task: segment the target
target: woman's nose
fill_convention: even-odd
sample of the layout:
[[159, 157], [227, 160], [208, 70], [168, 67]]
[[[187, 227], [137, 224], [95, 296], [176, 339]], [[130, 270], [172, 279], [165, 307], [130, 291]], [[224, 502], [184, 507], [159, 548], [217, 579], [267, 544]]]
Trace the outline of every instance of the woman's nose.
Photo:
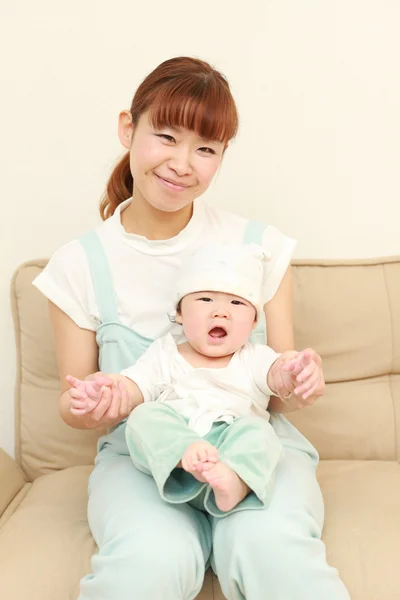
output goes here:
[[168, 164], [169, 168], [176, 172], [177, 175], [181, 177], [190, 174], [192, 171], [192, 169], [189, 152], [185, 149], [174, 149], [173, 155], [169, 158]]

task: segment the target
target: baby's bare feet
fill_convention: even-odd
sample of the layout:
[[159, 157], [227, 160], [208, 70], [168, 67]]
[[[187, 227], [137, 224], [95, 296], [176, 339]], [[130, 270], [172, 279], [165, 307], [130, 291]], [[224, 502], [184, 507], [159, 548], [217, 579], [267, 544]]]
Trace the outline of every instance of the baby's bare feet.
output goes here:
[[218, 450], [208, 442], [203, 440], [201, 440], [190, 445], [186, 450], [181, 461], [182, 468], [193, 475], [197, 480], [204, 483], [206, 481], [202, 473], [213, 467], [218, 460]]
[[250, 489], [238, 475], [227, 465], [219, 461], [210, 469], [204, 472], [204, 478], [210, 485], [213, 489], [216, 503], [218, 507], [221, 511], [226, 512], [231, 510], [248, 495]]

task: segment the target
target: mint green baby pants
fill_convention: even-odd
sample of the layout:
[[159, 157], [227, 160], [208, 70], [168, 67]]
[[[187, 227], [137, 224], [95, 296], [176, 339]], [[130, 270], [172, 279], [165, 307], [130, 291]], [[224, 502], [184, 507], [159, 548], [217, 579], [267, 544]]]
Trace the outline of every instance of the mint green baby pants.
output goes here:
[[[221, 518], [212, 516], [187, 504], [172, 504], [162, 499], [154, 479], [136, 468], [129, 454], [125, 435], [126, 421], [99, 441], [97, 458], [89, 482], [88, 522], [99, 549], [92, 559], [92, 572], [82, 579], [79, 600], [194, 600], [201, 590], [205, 569], [210, 563], [219, 580], [224, 596], [229, 600], [349, 600], [349, 596], [336, 570], [327, 564], [325, 547], [321, 539], [324, 516], [323, 502], [315, 472], [319, 457], [312, 445], [281, 415], [271, 414], [271, 424], [285, 451], [276, 467], [273, 489], [267, 507], [257, 510], [242, 510]], [[152, 341], [142, 337], [119, 322], [112, 281], [104, 251], [94, 232], [81, 239], [88, 258], [101, 319], [97, 334], [99, 349], [99, 367], [106, 372], [117, 372], [135, 362]], [[257, 241], [257, 235], [250, 229], [246, 241]], [[264, 226], [259, 226], [260, 236]]]
[[[188, 420], [169, 405], [159, 402], [150, 402], [138, 406], [131, 414], [127, 421], [126, 432], [127, 445], [135, 467], [154, 478], [160, 495], [165, 501], [175, 504], [180, 504], [185, 502], [216, 517], [222, 517], [237, 511], [264, 508], [269, 502], [273, 488], [274, 472], [283, 450], [280, 441], [268, 420], [253, 416], [244, 417], [235, 419], [232, 424], [217, 422], [205, 436], [201, 437], [188, 426]], [[202, 440], [207, 441], [218, 449], [220, 460], [237, 473], [250, 489], [251, 493], [230, 512], [223, 512], [217, 507], [213, 491], [210, 486], [197, 480], [189, 473], [176, 467], [186, 450], [191, 444]]]

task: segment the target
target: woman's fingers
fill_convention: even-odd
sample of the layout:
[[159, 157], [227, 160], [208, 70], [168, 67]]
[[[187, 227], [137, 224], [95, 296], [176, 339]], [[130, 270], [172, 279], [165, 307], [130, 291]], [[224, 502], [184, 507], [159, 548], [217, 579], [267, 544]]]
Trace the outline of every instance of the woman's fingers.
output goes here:
[[101, 396], [99, 401], [96, 407], [91, 411], [87, 415], [93, 422], [99, 424], [105, 414], [109, 408], [112, 400], [112, 396], [111, 387], [106, 386], [101, 389]]
[[111, 399], [110, 404], [105, 414], [104, 413], [104, 418], [111, 424], [118, 420], [120, 413], [121, 399], [121, 395], [117, 386], [114, 382], [112, 386], [113, 387], [109, 388], [111, 395]]
[[300, 383], [307, 380], [307, 379], [313, 375], [313, 373], [318, 372], [319, 368], [314, 361], [312, 361], [304, 367], [296, 377], [296, 381]]
[[319, 381], [317, 381], [307, 392], [303, 394], [303, 398], [306, 400], [314, 394], [317, 390], [319, 383]]
[[78, 409], [78, 408], [71, 407], [70, 410], [71, 414], [73, 414], [77, 416], [83, 416], [87, 414], [87, 412], [86, 408], [82, 409]]
[[294, 393], [298, 396], [302, 396], [303, 398], [305, 394], [309, 395], [308, 391], [316, 386], [317, 386], [320, 380], [320, 376], [318, 372], [316, 372], [301, 385], [296, 387], [294, 391]]
[[118, 382], [118, 387], [121, 397], [120, 411], [120, 415], [123, 418], [127, 417], [130, 413], [132, 409], [132, 404], [131, 399], [127, 390], [125, 386], [122, 382]]

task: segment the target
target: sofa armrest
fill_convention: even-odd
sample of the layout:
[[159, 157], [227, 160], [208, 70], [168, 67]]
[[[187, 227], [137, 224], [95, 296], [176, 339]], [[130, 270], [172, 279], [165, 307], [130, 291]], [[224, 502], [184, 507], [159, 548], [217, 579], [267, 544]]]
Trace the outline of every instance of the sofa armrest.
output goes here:
[[26, 483], [23, 473], [17, 464], [5, 451], [0, 448], [0, 517]]

